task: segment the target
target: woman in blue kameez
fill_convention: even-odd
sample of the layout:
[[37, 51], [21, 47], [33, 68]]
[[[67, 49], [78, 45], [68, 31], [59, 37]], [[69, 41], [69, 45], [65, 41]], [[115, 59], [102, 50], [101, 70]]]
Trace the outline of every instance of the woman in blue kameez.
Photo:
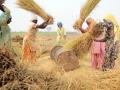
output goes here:
[[3, 5], [5, 1], [6, 0], [0, 0], [0, 49], [5, 48], [10, 48], [11, 46], [11, 37], [9, 23], [10, 25], [11, 19], [10, 10], [5, 6]]

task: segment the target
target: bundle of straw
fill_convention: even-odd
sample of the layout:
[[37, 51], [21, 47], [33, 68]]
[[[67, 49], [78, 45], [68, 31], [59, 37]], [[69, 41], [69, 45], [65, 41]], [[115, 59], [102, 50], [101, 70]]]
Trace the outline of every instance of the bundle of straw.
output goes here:
[[[38, 15], [39, 16], [42, 17], [45, 21], [48, 21], [48, 24], [52, 24], [53, 23], [53, 17], [47, 14], [34, 0], [17, 0], [16, 4], [20, 6], [20, 8], [24, 9]], [[48, 20], [49, 20], [49, 21]]]
[[86, 55], [90, 48], [93, 40], [101, 34], [102, 34], [103, 30], [103, 25], [102, 27], [101, 23], [99, 23], [95, 25], [92, 30], [84, 34], [83, 34], [76, 38], [70, 41], [63, 46], [64, 51], [66, 51], [73, 50], [75, 53], [79, 58], [83, 58], [84, 56], [85, 55]]
[[80, 29], [78, 28], [82, 27], [83, 22], [84, 22], [87, 17], [92, 11], [95, 7], [100, 1], [101, 0], [87, 0], [87, 1], [83, 7], [82, 8], [80, 12], [80, 17], [79, 18], [75, 23], [73, 27], [76, 29]]
[[89, 34], [88, 32], [72, 40], [65, 44], [63, 48], [64, 48], [65, 51], [73, 50], [75, 53], [79, 58], [83, 58], [84, 57], [84, 53], [85, 55], [88, 51], [90, 47], [93, 40], [92, 34], [91, 36], [90, 33]]

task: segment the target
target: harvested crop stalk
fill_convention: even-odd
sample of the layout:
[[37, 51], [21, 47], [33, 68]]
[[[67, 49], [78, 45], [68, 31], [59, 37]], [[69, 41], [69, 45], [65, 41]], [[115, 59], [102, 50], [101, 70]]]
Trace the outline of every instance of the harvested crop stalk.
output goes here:
[[83, 22], [84, 22], [87, 17], [92, 11], [95, 7], [101, 0], [87, 0], [87, 1], [83, 7], [82, 8], [80, 12], [80, 17], [79, 18], [75, 23], [73, 27], [75, 28], [73, 29], [80, 29], [78, 28], [82, 27]]
[[[34, 0], [17, 0], [16, 4], [19, 6], [20, 6], [20, 8], [24, 9], [38, 15], [39, 16], [43, 18], [43, 20], [47, 21], [49, 22], [47, 23], [50, 24], [54, 23], [53, 22], [53, 17], [47, 14]], [[48, 20], [49, 20], [50, 21], [48, 21]]]

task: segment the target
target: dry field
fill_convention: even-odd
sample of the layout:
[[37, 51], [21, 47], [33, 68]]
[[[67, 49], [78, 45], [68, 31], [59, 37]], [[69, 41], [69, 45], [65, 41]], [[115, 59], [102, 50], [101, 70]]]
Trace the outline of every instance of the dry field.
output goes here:
[[[8, 80], [9, 82], [1, 87], [0, 86], [0, 90], [120, 90], [120, 56], [116, 61], [116, 65], [114, 69], [104, 72], [103, 72], [99, 70], [92, 70], [90, 65], [90, 61], [89, 52], [83, 60], [79, 60], [80, 64], [80, 68], [77, 69], [73, 71], [68, 72], [64, 72], [52, 59], [51, 61], [49, 54], [52, 47], [54, 47], [56, 39], [56, 34], [46, 33], [48, 34], [43, 33], [38, 35], [38, 45], [41, 49], [40, 48], [40, 53], [38, 53], [38, 59], [36, 63], [31, 65], [28, 65], [28, 63], [21, 64], [20, 61], [20, 60], [22, 53], [21, 48], [21, 44], [18, 42], [13, 42], [14, 50], [18, 58], [16, 60], [18, 61], [16, 66], [15, 67], [17, 70], [17, 74], [15, 74], [17, 78], [10, 80]], [[68, 36], [68, 40], [76, 36], [75, 33], [74, 35], [70, 35]], [[10, 69], [9, 72], [16, 72], [12, 69]], [[11, 75], [12, 74], [8, 74], [9, 78]], [[23, 34], [20, 34], [19, 32], [19, 36], [20, 35], [23, 36]], [[13, 36], [14, 36], [18, 35], [18, 34], [14, 34]], [[22, 77], [22, 80], [18, 78]], [[6, 75], [5, 73], [4, 77]]]

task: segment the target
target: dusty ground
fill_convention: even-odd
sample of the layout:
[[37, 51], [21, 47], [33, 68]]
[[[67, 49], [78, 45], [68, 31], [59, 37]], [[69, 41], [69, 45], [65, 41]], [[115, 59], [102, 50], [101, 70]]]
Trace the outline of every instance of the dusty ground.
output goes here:
[[[80, 68], [77, 69], [73, 71], [67, 73], [60, 69], [60, 67], [55, 63], [50, 58], [49, 54], [51, 49], [55, 44], [56, 39], [55, 41], [56, 36], [54, 35], [49, 35], [49, 38], [48, 35], [43, 35], [45, 36], [39, 36], [39, 39], [38, 39], [40, 47], [44, 49], [42, 50], [46, 51], [40, 55], [36, 63], [30, 66], [29, 69], [32, 70], [37, 70], [38, 72], [42, 70], [44, 70], [46, 72], [53, 72], [59, 78], [69, 84], [69, 85], [62, 89], [60, 90], [120, 90], [120, 58], [119, 60], [120, 56], [116, 61], [116, 65], [114, 69], [104, 72], [103, 72], [99, 70], [92, 70], [90, 64], [89, 54], [87, 55], [86, 56], [83, 60], [79, 60], [80, 64]], [[19, 43], [13, 42], [14, 49], [18, 56], [20, 57], [22, 54], [21, 49], [21, 45]], [[72, 35], [68, 36], [68, 40], [76, 36], [75, 35], [71, 36]]]

